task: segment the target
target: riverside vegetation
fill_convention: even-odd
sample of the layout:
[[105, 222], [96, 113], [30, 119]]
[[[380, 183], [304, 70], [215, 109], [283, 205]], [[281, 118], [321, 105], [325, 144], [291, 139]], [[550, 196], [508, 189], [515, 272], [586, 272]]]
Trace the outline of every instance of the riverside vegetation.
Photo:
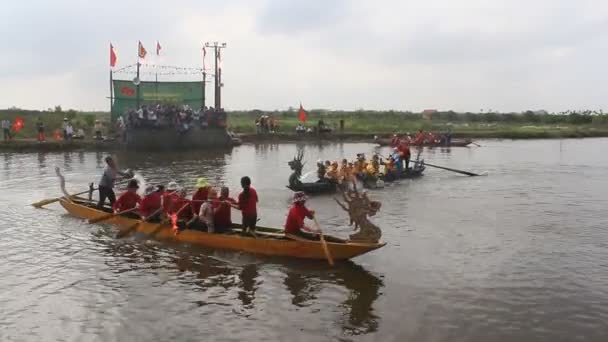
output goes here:
[[[431, 120], [425, 119], [423, 113], [416, 113], [405, 111], [372, 111], [368, 110], [344, 111], [310, 110], [307, 114], [306, 126], [315, 126], [319, 119], [333, 127], [336, 133], [340, 133], [365, 136], [370, 135], [385, 135], [395, 133], [415, 132], [419, 130], [432, 131], [445, 131], [450, 129], [456, 137], [487, 138], [548, 138], [571, 137], [593, 137], [608, 136], [608, 115], [600, 111], [571, 111], [560, 113], [548, 113], [543, 111], [515, 113], [480, 113], [444, 111], [433, 112]], [[110, 112], [85, 112], [73, 110], [64, 111], [58, 106], [45, 111], [14, 109], [0, 110], [0, 120], [7, 118], [13, 122], [17, 116], [23, 118], [25, 123], [24, 128], [13, 136], [15, 140], [30, 140], [36, 137], [36, 120], [40, 116], [45, 125], [47, 140], [53, 140], [53, 132], [60, 128], [64, 117], [71, 120], [76, 130], [82, 128], [88, 136], [92, 135], [94, 120], [101, 120], [107, 133], [110, 129]], [[279, 120], [279, 132], [287, 134], [295, 133], [295, 128], [299, 122], [297, 108], [284, 111], [261, 111], [257, 110], [228, 112], [228, 128], [236, 133], [255, 133], [255, 119], [263, 113]], [[339, 123], [344, 120], [344, 130], [340, 132]]]

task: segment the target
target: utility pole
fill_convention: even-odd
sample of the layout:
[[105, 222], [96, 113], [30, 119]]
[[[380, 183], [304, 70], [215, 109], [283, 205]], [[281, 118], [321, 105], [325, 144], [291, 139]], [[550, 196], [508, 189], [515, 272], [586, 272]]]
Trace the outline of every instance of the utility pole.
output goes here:
[[214, 81], [215, 85], [214, 92], [215, 97], [215, 101], [214, 106], [217, 111], [221, 108], [221, 88], [223, 85], [221, 79], [221, 67], [219, 63], [221, 60], [221, 49], [223, 49], [227, 46], [225, 42], [220, 43], [216, 41], [212, 43], [208, 42], [205, 43], [205, 47], [210, 47], [214, 49], [215, 73]]

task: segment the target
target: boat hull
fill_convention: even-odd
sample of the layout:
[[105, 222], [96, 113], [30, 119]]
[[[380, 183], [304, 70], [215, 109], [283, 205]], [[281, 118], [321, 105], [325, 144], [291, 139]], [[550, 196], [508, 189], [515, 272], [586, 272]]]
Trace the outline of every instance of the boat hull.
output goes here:
[[[205, 247], [247, 252], [252, 254], [324, 260], [326, 259], [322, 245], [319, 241], [301, 239], [295, 240], [283, 237], [277, 233], [281, 230], [260, 227], [258, 237], [236, 234], [215, 234], [192, 230], [185, 230], [175, 235], [170, 226], [145, 222], [136, 226], [136, 232], [146, 234], [151, 238], [162, 241], [168, 241], [182, 243], [188, 243]], [[385, 243], [342, 242], [331, 242], [331, 240], [340, 240], [327, 235], [327, 245], [334, 260], [346, 260], [385, 246]], [[78, 203], [63, 199], [59, 202], [71, 215], [86, 219], [94, 218], [107, 213]], [[123, 227], [132, 227], [141, 221], [132, 218], [121, 216], [117, 216], [103, 222]], [[264, 231], [270, 231], [268, 235]]]
[[[409, 146], [421, 147], [419, 146], [430, 147], [466, 147], [473, 142], [469, 139], [463, 140], [453, 140], [450, 144], [442, 143], [432, 143], [426, 142], [422, 145], [412, 144]], [[381, 146], [392, 146], [391, 139], [380, 138], [375, 140], [375, 143]]]
[[286, 186], [293, 191], [302, 191], [308, 194], [315, 194], [336, 193], [338, 188], [337, 183], [327, 182], [316, 182], [312, 183], [302, 183], [297, 186]]

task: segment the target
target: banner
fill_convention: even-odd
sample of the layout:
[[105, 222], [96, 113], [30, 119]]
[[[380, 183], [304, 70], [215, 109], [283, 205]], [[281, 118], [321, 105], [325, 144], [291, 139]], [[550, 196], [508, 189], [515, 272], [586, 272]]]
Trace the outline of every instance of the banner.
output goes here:
[[[156, 82], [142, 81], [139, 86], [140, 96], [140, 105], [153, 105], [159, 103], [166, 103], [180, 105], [188, 105], [193, 109], [199, 109], [205, 105], [205, 98], [203, 82]], [[130, 80], [113, 80], [113, 92], [114, 96], [112, 108], [112, 119], [113, 121], [128, 110], [132, 109], [136, 109], [137, 101], [137, 86]]]

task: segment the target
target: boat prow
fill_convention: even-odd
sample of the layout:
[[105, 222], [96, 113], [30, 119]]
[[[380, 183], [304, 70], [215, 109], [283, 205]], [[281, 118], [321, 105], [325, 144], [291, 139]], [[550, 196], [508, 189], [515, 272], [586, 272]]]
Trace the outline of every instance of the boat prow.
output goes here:
[[[212, 248], [241, 251], [253, 254], [323, 260], [326, 258], [321, 242], [317, 240], [310, 240], [302, 238], [291, 238], [284, 235], [283, 230], [260, 227], [256, 229], [257, 238], [241, 232], [238, 225], [234, 225], [235, 232], [224, 234], [216, 234], [193, 230], [185, 230], [176, 235], [169, 225], [162, 225], [158, 223], [143, 222], [133, 218], [122, 216], [116, 216], [104, 221], [122, 227], [135, 227], [136, 232], [146, 234], [151, 238], [164, 241], [182, 242]], [[327, 235], [325, 236], [329, 250], [334, 260], [347, 260], [385, 246], [384, 242], [370, 243], [366, 242], [348, 241]], [[70, 201], [64, 198], [60, 202], [67, 212], [76, 217], [87, 219], [95, 218], [108, 213], [76, 201]]]

